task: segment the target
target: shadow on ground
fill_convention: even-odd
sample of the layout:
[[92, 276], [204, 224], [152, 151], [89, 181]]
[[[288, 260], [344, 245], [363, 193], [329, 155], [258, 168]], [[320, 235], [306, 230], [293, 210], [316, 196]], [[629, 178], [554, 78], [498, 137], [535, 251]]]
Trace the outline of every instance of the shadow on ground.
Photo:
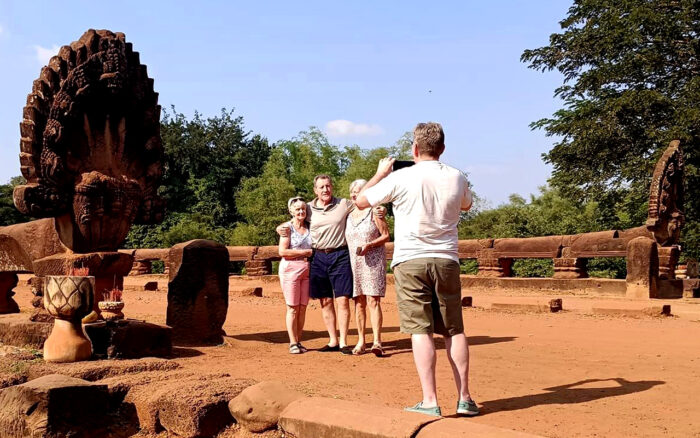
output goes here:
[[[584, 403], [603, 398], [620, 396], [645, 391], [655, 386], [667, 383], [663, 381], [631, 381], [621, 378], [612, 378], [608, 379], [589, 379], [570, 384], [543, 389], [548, 392], [537, 394], [486, 401], [481, 404], [481, 410], [483, 414], [524, 409], [530, 408], [535, 406], [553, 404], [569, 404]], [[617, 382], [619, 386], [614, 387], [582, 388], [575, 388], [578, 386], [598, 382]]]
[[[287, 331], [274, 331], [272, 332], [250, 333], [231, 336], [232, 338], [243, 341], [255, 341], [279, 344], [285, 344], [289, 342]], [[406, 353], [411, 351], [411, 340], [407, 334], [405, 338], [389, 341], [384, 341], [383, 346], [386, 352], [386, 357], [396, 354]], [[517, 337], [468, 336], [469, 346], [484, 345], [496, 343], [513, 341]], [[327, 331], [304, 331], [303, 341], [319, 339], [328, 337]], [[435, 340], [436, 349], [440, 350], [446, 348], [442, 336], [436, 335]], [[382, 334], [399, 332], [399, 327], [382, 327]], [[352, 328], [349, 332], [349, 336], [357, 336], [357, 330]], [[372, 342], [371, 330], [367, 330], [367, 337], [368, 342]]]

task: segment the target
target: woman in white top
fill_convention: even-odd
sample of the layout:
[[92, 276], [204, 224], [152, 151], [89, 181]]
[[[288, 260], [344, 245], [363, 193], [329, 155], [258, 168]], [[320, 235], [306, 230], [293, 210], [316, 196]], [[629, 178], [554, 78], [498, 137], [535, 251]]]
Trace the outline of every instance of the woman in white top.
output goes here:
[[306, 204], [299, 196], [288, 200], [288, 209], [293, 218], [290, 222], [290, 237], [280, 237], [279, 248], [279, 253], [282, 258], [279, 267], [279, 277], [287, 306], [286, 319], [286, 325], [290, 340], [289, 351], [293, 355], [308, 351], [300, 342], [304, 326], [306, 309], [309, 299], [309, 265], [307, 258], [312, 255], [311, 242], [311, 237], [308, 224], [306, 220]]

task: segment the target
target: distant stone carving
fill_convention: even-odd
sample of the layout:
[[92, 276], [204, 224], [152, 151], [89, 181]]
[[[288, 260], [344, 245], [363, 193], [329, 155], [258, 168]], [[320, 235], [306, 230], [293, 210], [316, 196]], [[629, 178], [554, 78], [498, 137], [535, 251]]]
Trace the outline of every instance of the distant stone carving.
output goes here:
[[653, 235], [657, 243], [662, 246], [670, 246], [678, 243], [681, 228], [686, 218], [681, 209], [684, 195], [683, 190], [684, 162], [682, 151], [679, 140], [673, 140], [656, 165], [652, 178], [646, 227]]

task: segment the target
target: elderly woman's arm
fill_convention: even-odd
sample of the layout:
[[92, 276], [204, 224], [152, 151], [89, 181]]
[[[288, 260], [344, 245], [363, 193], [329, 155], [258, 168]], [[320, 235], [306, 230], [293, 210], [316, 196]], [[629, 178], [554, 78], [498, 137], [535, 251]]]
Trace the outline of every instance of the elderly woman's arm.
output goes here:
[[289, 249], [290, 241], [290, 237], [281, 237], [280, 240], [278, 250], [280, 256], [291, 259], [298, 258], [309, 257], [313, 254], [311, 249]]
[[373, 214], [373, 219], [380, 233], [379, 237], [366, 244], [361, 247], [361, 251], [358, 255], [364, 256], [369, 249], [381, 246], [388, 242], [390, 238], [389, 228], [387, 223], [384, 217], [379, 217]]

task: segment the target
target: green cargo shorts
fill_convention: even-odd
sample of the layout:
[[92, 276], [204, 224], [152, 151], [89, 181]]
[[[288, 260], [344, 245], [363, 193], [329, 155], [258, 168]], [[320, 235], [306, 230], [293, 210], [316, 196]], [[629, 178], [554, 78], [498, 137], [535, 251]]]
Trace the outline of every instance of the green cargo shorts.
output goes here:
[[436, 333], [446, 336], [453, 336], [464, 332], [461, 304], [460, 268], [458, 263], [453, 260], [444, 258], [418, 258], [399, 263], [393, 268], [395, 280], [401, 332], [412, 334], [429, 334]]

